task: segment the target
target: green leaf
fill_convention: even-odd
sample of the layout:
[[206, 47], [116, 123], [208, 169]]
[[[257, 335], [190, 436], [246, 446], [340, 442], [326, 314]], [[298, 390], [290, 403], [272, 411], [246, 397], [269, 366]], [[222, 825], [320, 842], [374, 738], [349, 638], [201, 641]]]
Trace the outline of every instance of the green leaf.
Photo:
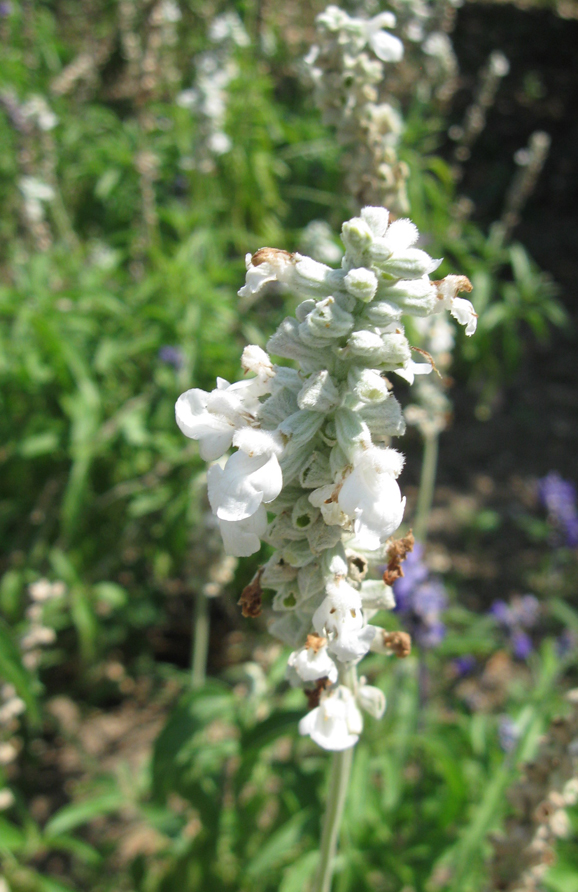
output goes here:
[[[162, 798], [173, 791], [196, 800], [195, 804], [210, 811], [219, 808], [219, 793], [221, 774], [226, 759], [239, 750], [233, 727], [226, 727], [234, 718], [234, 698], [231, 690], [222, 684], [212, 680], [206, 683], [203, 689], [186, 694], [176, 708], [155, 743], [152, 765], [153, 791], [157, 797]], [[207, 731], [211, 725], [218, 727], [220, 733], [207, 737]]]
[[25, 837], [22, 831], [6, 818], [0, 816], [0, 850], [13, 852], [17, 851], [23, 847], [25, 843]]
[[66, 834], [71, 830], [90, 821], [99, 816], [116, 812], [126, 804], [126, 795], [119, 790], [101, 795], [89, 800], [73, 803], [62, 808], [51, 817], [44, 829], [44, 836], [47, 841], [62, 834]]
[[293, 865], [285, 870], [281, 884], [279, 887], [279, 892], [302, 892], [313, 875], [319, 860], [319, 854], [316, 850], [305, 854], [296, 860]]
[[256, 856], [249, 861], [246, 871], [248, 878], [257, 878], [286, 861], [292, 860], [295, 854], [294, 850], [301, 842], [303, 828], [310, 816], [310, 809], [305, 809], [292, 817], [277, 831], [267, 841], [262, 847]]

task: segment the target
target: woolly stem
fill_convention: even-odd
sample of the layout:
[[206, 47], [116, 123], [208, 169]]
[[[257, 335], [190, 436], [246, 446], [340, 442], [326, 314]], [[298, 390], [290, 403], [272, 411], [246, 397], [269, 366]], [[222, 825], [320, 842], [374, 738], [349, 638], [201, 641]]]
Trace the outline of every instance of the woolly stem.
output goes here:
[[347, 749], [333, 754], [329, 782], [327, 806], [324, 819], [320, 850], [320, 860], [316, 877], [312, 892], [330, 892], [339, 833], [347, 792], [353, 757], [354, 746]]
[[206, 669], [209, 641], [210, 624], [208, 598], [200, 589], [195, 596], [192, 637], [191, 662], [192, 666], [191, 675], [191, 685], [193, 689], [198, 689], [204, 686], [206, 678]]
[[424, 436], [424, 448], [414, 530], [416, 541], [425, 542], [427, 535], [428, 522], [433, 500], [437, 469], [439, 434], [435, 433]]

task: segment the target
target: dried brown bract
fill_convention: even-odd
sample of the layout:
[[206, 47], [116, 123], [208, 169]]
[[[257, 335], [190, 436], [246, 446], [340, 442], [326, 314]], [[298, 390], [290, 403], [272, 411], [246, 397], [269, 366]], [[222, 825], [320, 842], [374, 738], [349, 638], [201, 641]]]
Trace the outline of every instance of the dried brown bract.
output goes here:
[[314, 689], [304, 690], [304, 693], [308, 701], [308, 706], [310, 710], [316, 708], [319, 704], [321, 693], [327, 688], [331, 686], [331, 683], [328, 677], [323, 677], [316, 680]]
[[277, 249], [268, 247], [260, 248], [252, 255], [251, 262], [253, 266], [258, 266], [267, 262], [274, 262], [279, 259], [283, 258], [288, 261], [292, 259], [293, 255], [289, 252], [281, 249]]
[[408, 553], [413, 551], [415, 540], [411, 529], [406, 536], [400, 539], [393, 539], [387, 553], [388, 559], [387, 568], [383, 575], [383, 580], [386, 585], [392, 585], [396, 579], [404, 576], [403, 570], [401, 565], [406, 558]]
[[393, 653], [397, 658], [405, 658], [409, 656], [411, 652], [411, 638], [409, 634], [401, 631], [387, 632], [383, 630], [383, 643], [385, 648]]
[[318, 653], [321, 648], [327, 644], [327, 638], [314, 633], [308, 635], [306, 640], [305, 647], [306, 649], [310, 649], [314, 651], [314, 653]]
[[260, 580], [264, 570], [261, 568], [250, 583], [245, 587], [238, 602], [242, 609], [242, 616], [248, 618], [255, 618], [261, 614], [262, 604], [262, 589]]

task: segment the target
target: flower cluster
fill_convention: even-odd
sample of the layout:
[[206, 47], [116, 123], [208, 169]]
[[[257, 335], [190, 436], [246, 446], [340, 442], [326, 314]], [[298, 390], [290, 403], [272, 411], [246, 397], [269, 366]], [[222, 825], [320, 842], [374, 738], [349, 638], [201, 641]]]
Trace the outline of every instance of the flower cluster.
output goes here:
[[573, 548], [578, 546], [578, 512], [576, 504], [576, 489], [573, 483], [564, 479], [556, 472], [551, 472], [538, 482], [538, 499], [547, 512], [550, 521], [561, 536], [564, 544]]
[[445, 635], [445, 627], [441, 616], [447, 605], [447, 597], [445, 589], [440, 580], [432, 577], [429, 569], [424, 560], [424, 550], [421, 543], [415, 543], [413, 550], [407, 555], [404, 565], [404, 574], [394, 582], [393, 589], [396, 605], [395, 609], [402, 617], [416, 643], [424, 649], [430, 649], [440, 644]]
[[[395, 606], [391, 589], [381, 581], [365, 580], [369, 557], [384, 558], [388, 541], [402, 521], [405, 503], [397, 482], [405, 459], [389, 442], [404, 433], [404, 418], [388, 377], [392, 372], [413, 383], [414, 375], [431, 371], [430, 363], [414, 363], [401, 320], [402, 314], [425, 315], [448, 310], [471, 330], [476, 319], [471, 302], [456, 296], [469, 282], [455, 275], [433, 283], [428, 276], [440, 263], [415, 247], [419, 232], [409, 220], [390, 221], [386, 209], [369, 207], [341, 228], [345, 251], [340, 269], [333, 269], [307, 257], [265, 247], [247, 258], [246, 283], [238, 294], [246, 298], [275, 282], [302, 298], [294, 317], [285, 318], [267, 345], [269, 353], [296, 362], [297, 368], [274, 365], [267, 352], [256, 346], [245, 347], [241, 367], [253, 376], [233, 384], [219, 378], [215, 391], [189, 390], [176, 401], [177, 424], [186, 435], [199, 441], [201, 457], [216, 462], [208, 471], [208, 495], [228, 553], [239, 557], [255, 553], [264, 539], [275, 551], [242, 598], [246, 615], [258, 614], [261, 588], [274, 590], [272, 633], [295, 649], [289, 660], [289, 677], [310, 691], [314, 708], [301, 724], [301, 730], [326, 749], [341, 749], [355, 744], [362, 726], [359, 706], [378, 716], [386, 705], [380, 692], [356, 680], [354, 666], [369, 650], [407, 652], [407, 647], [368, 622], [377, 610]], [[236, 450], [224, 461], [218, 461], [232, 445]]]
[[534, 595], [515, 596], [508, 605], [504, 600], [496, 600], [492, 605], [490, 612], [500, 625], [508, 634], [513, 653], [517, 659], [526, 660], [533, 649], [532, 641], [527, 631], [536, 625], [539, 615], [540, 607], [538, 599]]
[[380, 86], [384, 82], [385, 63], [399, 62], [403, 55], [403, 43], [387, 30], [397, 23], [392, 12], [384, 12], [368, 20], [351, 16], [332, 4], [316, 20], [316, 42], [304, 61], [314, 86], [316, 104], [321, 109], [323, 122], [335, 128], [338, 141], [352, 150], [346, 161], [348, 192], [356, 197], [360, 205], [367, 203], [385, 204], [396, 214], [407, 213], [408, 207], [405, 184], [408, 174], [407, 166], [397, 158], [396, 148], [403, 128], [401, 116], [390, 102], [379, 102]]
[[199, 129], [199, 138], [194, 157], [190, 156], [181, 159], [181, 166], [186, 169], [196, 168], [206, 173], [214, 170], [214, 158], [227, 153], [232, 147], [231, 139], [225, 131], [225, 124], [227, 105], [227, 89], [232, 81], [238, 76], [238, 67], [232, 56], [231, 48], [248, 46], [249, 38], [237, 14], [230, 12], [214, 18], [209, 30], [209, 38], [216, 48], [201, 54], [196, 63], [197, 72], [196, 85], [192, 88], [182, 91], [177, 98], [177, 103], [195, 114]]
[[446, 104], [451, 98], [457, 86], [457, 61], [449, 35], [453, 27], [456, 8], [461, 0], [453, 0], [443, 6], [426, 0], [391, 0], [390, 5], [396, 16], [398, 32], [403, 36], [405, 43], [404, 65], [398, 73], [398, 82], [391, 85], [392, 92], [397, 96], [417, 95], [423, 102], [437, 101]]

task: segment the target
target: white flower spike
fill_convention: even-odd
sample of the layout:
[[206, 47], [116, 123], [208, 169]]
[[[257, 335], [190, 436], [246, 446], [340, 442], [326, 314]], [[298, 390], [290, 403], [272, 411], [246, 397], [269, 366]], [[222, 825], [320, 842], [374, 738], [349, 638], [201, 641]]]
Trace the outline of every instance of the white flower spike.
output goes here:
[[[414, 363], [401, 319], [406, 314], [425, 321], [448, 309], [472, 334], [476, 319], [471, 303], [457, 295], [472, 288], [464, 276], [450, 276], [434, 283], [429, 276], [439, 263], [417, 247], [418, 231], [410, 220], [393, 221], [385, 207], [368, 207], [343, 226], [344, 255], [340, 269], [333, 269], [304, 256], [266, 248], [247, 258], [247, 283], [241, 295], [255, 294], [268, 283], [276, 282], [300, 300], [295, 316], [284, 320], [269, 342], [268, 351], [297, 363], [297, 368], [275, 366], [266, 350], [252, 344], [244, 349], [241, 366], [248, 377], [232, 385], [220, 378], [211, 394], [193, 387], [179, 398], [176, 409], [177, 421], [184, 434], [198, 441], [201, 456], [210, 462], [232, 449], [232, 454], [208, 470], [208, 494], [228, 554], [242, 557], [256, 553], [265, 539], [275, 552], [250, 588], [252, 615], [259, 613], [262, 587], [273, 591], [271, 632], [292, 647], [286, 674], [291, 684], [305, 688], [315, 706], [300, 722], [300, 732], [325, 749], [339, 751], [355, 745], [363, 728], [360, 709], [379, 719], [386, 706], [380, 690], [356, 680], [356, 666], [370, 650], [407, 656], [410, 641], [379, 647], [385, 631], [379, 626], [379, 612], [394, 607], [391, 590], [379, 579], [364, 580], [368, 558], [381, 560], [403, 518], [405, 503], [398, 481], [403, 468], [404, 456], [388, 443], [405, 431], [401, 409], [390, 389], [393, 373], [409, 380], [432, 370], [429, 362]], [[389, 19], [379, 16], [362, 40], [379, 35]]]

